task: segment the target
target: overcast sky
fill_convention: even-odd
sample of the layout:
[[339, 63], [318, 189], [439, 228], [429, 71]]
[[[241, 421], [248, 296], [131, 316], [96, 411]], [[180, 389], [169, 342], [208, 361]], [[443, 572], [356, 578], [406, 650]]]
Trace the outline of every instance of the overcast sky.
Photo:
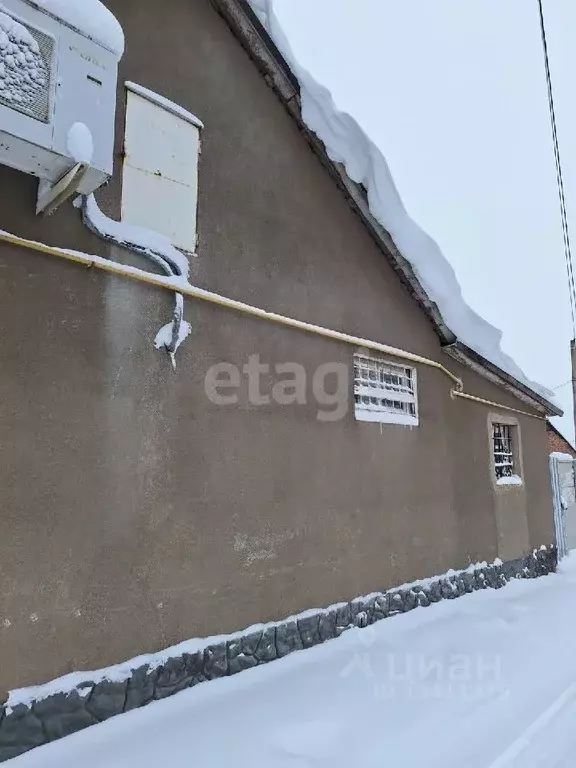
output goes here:
[[[337, 107], [352, 114], [383, 151], [409, 214], [434, 238], [454, 267], [469, 305], [504, 332], [503, 347], [532, 379], [557, 390], [557, 398], [567, 414], [556, 424], [572, 438], [573, 433], [571, 385], [560, 386], [571, 379], [569, 348], [572, 331], [536, 0], [276, 0], [275, 8], [299, 61], [332, 91]], [[569, 213], [576, 256], [576, 3], [572, 0], [544, 0]]]

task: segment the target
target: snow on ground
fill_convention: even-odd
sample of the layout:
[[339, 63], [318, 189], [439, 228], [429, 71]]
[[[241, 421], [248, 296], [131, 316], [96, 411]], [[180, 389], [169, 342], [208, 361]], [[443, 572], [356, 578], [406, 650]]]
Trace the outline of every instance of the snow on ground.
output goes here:
[[[553, 400], [554, 394], [540, 385], [529, 380], [515, 362], [501, 348], [502, 332], [483, 319], [465, 302], [454, 270], [433, 239], [412, 220], [405, 209], [384, 156], [352, 116], [338, 110], [328, 89], [322, 85], [297, 61], [275, 11], [275, 0], [249, 0], [255, 13], [272, 38], [298, 80], [300, 86], [303, 120], [325, 145], [328, 156], [334, 161], [343, 164], [350, 178], [366, 187], [370, 211], [377, 221], [387, 230], [401, 254], [409, 261], [420, 283], [430, 298], [436, 303], [445, 323], [460, 340], [484, 357], [549, 400]], [[381, 98], [382, 94], [375, 94], [374, 98]]]
[[573, 648], [576, 635], [576, 554], [571, 555], [557, 574], [530, 581], [514, 581], [500, 591], [486, 590], [388, 619], [365, 629], [351, 630], [338, 639], [232, 677], [213, 681], [113, 719], [13, 760], [14, 768], [123, 768], [127, 766], [181, 768], [196, 765], [208, 768], [345, 768], [355, 764], [367, 768], [463, 768], [573, 768], [576, 750], [576, 655]]

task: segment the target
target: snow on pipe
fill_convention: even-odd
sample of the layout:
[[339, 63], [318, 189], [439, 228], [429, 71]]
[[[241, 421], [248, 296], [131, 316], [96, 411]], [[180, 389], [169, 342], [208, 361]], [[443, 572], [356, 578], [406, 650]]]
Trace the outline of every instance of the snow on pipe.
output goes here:
[[452, 392], [452, 396], [461, 398], [487, 405], [495, 407], [501, 410], [505, 410], [517, 413], [534, 418], [544, 420], [548, 417], [537, 414], [532, 414], [526, 411], [500, 404], [496, 402], [465, 393], [461, 391], [453, 390]]
[[[257, 317], [355, 346], [369, 349], [437, 369], [451, 379], [458, 391], [463, 389], [462, 380], [441, 363], [395, 347], [319, 326], [265, 310], [192, 285], [183, 277], [158, 275], [95, 255], [91, 255], [78, 251], [49, 245], [18, 236], [0, 229], [0, 241], [64, 259], [89, 267], [95, 267], [107, 272], [125, 277], [211, 303]], [[110, 220], [112, 224], [118, 223]]]
[[[52, 246], [26, 239], [0, 229], [0, 241], [62, 258], [91, 267], [96, 267], [105, 271], [169, 290], [173, 290], [182, 297], [186, 296], [207, 301], [211, 303], [284, 325], [356, 346], [381, 352], [402, 359], [429, 366], [441, 371], [454, 382], [455, 386], [451, 391], [451, 396], [465, 399], [545, 421], [547, 416], [531, 413], [463, 392], [463, 381], [439, 362], [387, 345], [318, 326], [252, 306], [191, 285], [185, 276], [161, 276], [98, 256]], [[190, 331], [188, 327], [180, 341], [187, 336]], [[113, 224], [119, 224], [112, 220], [108, 220]], [[153, 254], [155, 258], [161, 258], [157, 254]], [[186, 258], [178, 252], [181, 258]]]
[[[546, 416], [531, 413], [463, 392], [463, 381], [439, 362], [387, 345], [329, 329], [258, 308], [220, 295], [192, 285], [183, 277], [158, 275], [98, 256], [52, 246], [26, 239], [0, 229], [0, 241], [62, 258], [91, 267], [96, 267], [105, 271], [176, 292], [177, 294], [207, 301], [211, 303], [284, 325], [356, 346], [381, 352], [402, 359], [429, 366], [441, 371], [454, 382], [455, 386], [451, 391], [451, 396], [460, 398], [542, 420], [546, 420]], [[188, 336], [188, 329], [183, 337]], [[113, 225], [118, 223], [110, 220]]]
[[[189, 271], [189, 264], [185, 256], [173, 246], [167, 238], [150, 230], [116, 221], [105, 216], [98, 205], [94, 195], [81, 197], [81, 207], [83, 220], [87, 227], [100, 237], [145, 257], [161, 268], [168, 277], [174, 276], [187, 279]], [[165, 348], [170, 356], [173, 367], [175, 368], [175, 352], [191, 331], [191, 325], [184, 320], [184, 300], [181, 292], [176, 292], [174, 309], [172, 321], [161, 328], [155, 338], [155, 345], [157, 349]]]

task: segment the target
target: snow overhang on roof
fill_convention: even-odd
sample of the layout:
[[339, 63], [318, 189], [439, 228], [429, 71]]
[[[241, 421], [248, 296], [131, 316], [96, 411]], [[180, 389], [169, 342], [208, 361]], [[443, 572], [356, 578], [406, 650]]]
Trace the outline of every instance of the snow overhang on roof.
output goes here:
[[296, 60], [274, 12], [274, 0], [211, 0], [298, 124], [306, 138], [405, 285], [427, 315], [448, 354], [505, 388], [539, 411], [551, 415], [561, 415], [562, 411], [553, 403], [553, 393], [528, 378], [500, 346], [501, 332], [478, 315], [465, 303], [454, 271], [436, 244], [406, 213], [384, 157], [352, 117], [338, 111], [328, 90], [319, 84]]

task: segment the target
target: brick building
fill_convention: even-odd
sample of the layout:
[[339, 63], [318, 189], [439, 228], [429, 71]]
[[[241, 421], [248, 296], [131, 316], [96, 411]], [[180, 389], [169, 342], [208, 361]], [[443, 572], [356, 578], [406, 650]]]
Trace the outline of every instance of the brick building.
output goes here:
[[548, 452], [551, 453], [556, 452], [569, 454], [576, 458], [576, 450], [573, 446], [550, 421], [547, 424], [547, 430]]

